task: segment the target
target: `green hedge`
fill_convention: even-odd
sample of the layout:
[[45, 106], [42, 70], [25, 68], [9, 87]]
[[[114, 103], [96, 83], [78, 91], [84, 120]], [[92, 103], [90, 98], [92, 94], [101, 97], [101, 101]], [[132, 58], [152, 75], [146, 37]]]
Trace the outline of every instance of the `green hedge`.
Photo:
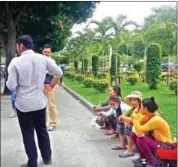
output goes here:
[[80, 83], [84, 83], [83, 82], [85, 78], [85, 76], [81, 75], [76, 75], [75, 79]]
[[100, 80], [96, 80], [94, 84], [94, 87], [101, 92], [104, 92], [108, 89], [109, 85], [109, 81], [108, 81], [104, 79], [98, 79]]
[[177, 93], [177, 82], [178, 81], [174, 80], [170, 82], [172, 83], [169, 84], [169, 89], [174, 92], [175, 92], [176, 95]]
[[94, 79], [92, 78], [85, 78], [83, 84], [88, 88], [93, 87], [94, 81]]
[[136, 76], [131, 76], [127, 78], [127, 80], [131, 85], [135, 85], [136, 82], [138, 82], [138, 80]]

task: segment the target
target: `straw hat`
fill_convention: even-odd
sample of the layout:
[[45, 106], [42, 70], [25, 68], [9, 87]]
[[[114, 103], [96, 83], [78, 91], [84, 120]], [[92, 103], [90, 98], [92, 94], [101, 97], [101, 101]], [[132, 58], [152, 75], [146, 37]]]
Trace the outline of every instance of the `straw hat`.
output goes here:
[[143, 97], [142, 93], [138, 91], [132, 91], [131, 94], [127, 95], [125, 98], [125, 100], [128, 100], [130, 98], [136, 98], [140, 100], [141, 101], [142, 101], [142, 97]]

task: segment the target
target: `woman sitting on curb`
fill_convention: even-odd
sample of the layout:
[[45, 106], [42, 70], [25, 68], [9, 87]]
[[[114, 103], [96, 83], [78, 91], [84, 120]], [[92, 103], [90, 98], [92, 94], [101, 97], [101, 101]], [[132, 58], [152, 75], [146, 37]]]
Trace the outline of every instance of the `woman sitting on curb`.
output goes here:
[[[95, 112], [99, 112], [103, 111], [106, 112], [110, 110], [111, 106], [109, 104], [109, 99], [107, 99], [107, 100], [103, 102], [96, 106], [93, 106], [93, 111]], [[121, 97], [121, 90], [119, 86], [111, 86], [109, 89], [109, 97], [113, 96], [117, 96]], [[122, 101], [121, 102], [121, 108], [122, 112], [126, 111], [131, 108], [130, 107], [130, 106], [126, 104]], [[112, 130], [114, 129], [110, 129], [109, 130], [110, 125], [109, 127], [108, 123], [106, 123], [106, 126], [101, 128], [102, 129], [109, 129], [108, 131], [106, 134], [107, 135], [111, 135], [115, 133], [116, 132]]]
[[[144, 115], [139, 121], [136, 114], [131, 115], [133, 122], [134, 126], [137, 132], [140, 132], [140, 135], [138, 136], [133, 133], [131, 136], [132, 141], [135, 143], [136, 147], [138, 150], [141, 159], [146, 159], [147, 163], [147, 167], [155, 167], [156, 163], [155, 158], [155, 152], [157, 148], [160, 144], [165, 142], [172, 143], [172, 139], [169, 125], [168, 124], [163, 118], [159, 116], [156, 112], [158, 110], [158, 106], [155, 101], [153, 97], [149, 98], [147, 98], [143, 100], [142, 101], [142, 106], [140, 112]], [[148, 132], [151, 132], [151, 135], [144, 135]]]
[[[127, 145], [127, 150], [120, 154], [119, 157], [124, 158], [132, 156], [134, 156], [134, 154], [132, 150], [132, 141], [130, 137], [130, 136], [132, 132], [132, 128], [134, 133], [135, 133], [134, 127], [132, 127], [132, 120], [131, 115], [134, 113], [136, 113], [139, 118], [141, 115], [140, 110], [139, 112], [141, 105], [142, 97], [142, 93], [138, 91], [133, 91], [133, 92], [125, 97], [125, 101], [132, 106], [132, 108], [124, 113], [119, 117], [119, 121], [122, 122], [124, 122], [124, 135], [126, 135], [127, 142], [128, 146]], [[120, 146], [118, 146], [111, 148], [114, 150], [120, 150]]]

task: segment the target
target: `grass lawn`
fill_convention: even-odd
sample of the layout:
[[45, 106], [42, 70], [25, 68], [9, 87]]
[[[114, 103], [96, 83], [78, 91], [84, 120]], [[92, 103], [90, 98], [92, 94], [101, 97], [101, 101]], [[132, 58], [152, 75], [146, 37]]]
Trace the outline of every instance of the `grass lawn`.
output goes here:
[[[149, 89], [147, 84], [145, 83], [138, 83], [135, 85], [131, 86], [129, 83], [125, 82], [125, 83], [121, 85], [122, 95], [122, 97], [124, 97], [128, 94], [135, 90], [137, 90], [143, 93], [144, 98], [154, 96], [159, 106], [159, 111], [164, 117], [168, 122], [171, 127], [171, 129], [173, 136], [176, 136], [177, 126], [176, 124], [177, 120], [176, 122], [177, 113], [176, 115], [177, 107], [177, 98], [175, 94], [168, 89], [169, 88], [162, 85], [161, 84], [157, 90], [151, 90]], [[73, 81], [66, 78], [64, 78], [64, 81], [66, 85], [77, 93], [84, 97], [87, 100], [93, 104], [97, 104], [102, 101], [104, 100], [108, 97], [108, 93], [101, 93], [95, 89], [93, 88], [85, 88], [83, 84], [79, 84], [77, 81]]]

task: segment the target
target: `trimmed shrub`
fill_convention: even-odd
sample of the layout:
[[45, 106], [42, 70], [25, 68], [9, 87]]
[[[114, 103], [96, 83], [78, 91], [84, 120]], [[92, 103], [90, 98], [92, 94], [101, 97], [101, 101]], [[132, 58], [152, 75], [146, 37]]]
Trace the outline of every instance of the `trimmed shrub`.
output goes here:
[[177, 84], [176, 80], [172, 80], [174, 81], [171, 81], [169, 85], [169, 89], [174, 92], [175, 92], [176, 95], [177, 93]]
[[160, 79], [160, 77], [159, 77], [161, 73], [161, 48], [159, 44], [155, 43], [151, 43], [148, 47], [147, 53], [146, 70], [146, 80], [149, 85], [150, 88], [152, 89], [156, 89], [159, 81]]
[[94, 88], [97, 89], [98, 83], [98, 79], [95, 79], [93, 85]]
[[133, 67], [138, 73], [142, 71], [144, 64], [143, 62], [137, 62], [133, 64]]
[[94, 81], [94, 79], [92, 78], [85, 78], [83, 82], [84, 85], [88, 88], [93, 87]]
[[112, 76], [116, 76], [116, 55], [117, 57], [117, 73], [119, 76], [120, 70], [120, 56], [118, 55], [113, 54], [111, 58], [111, 62], [110, 73], [111, 78], [110, 82], [112, 83], [113, 82], [112, 77]]
[[95, 85], [94, 83], [96, 89], [100, 91], [100, 92], [104, 92], [108, 89], [109, 85], [109, 82], [106, 80], [104, 79], [99, 80], [95, 81]]
[[67, 77], [69, 79], [73, 77], [73, 74], [70, 72], [65, 72], [65, 77]]
[[69, 78], [67, 79], [75, 80], [76, 79], [76, 75], [70, 72], [65, 72], [65, 77]]
[[85, 76], [81, 75], [77, 75], [75, 78], [79, 83], [83, 83], [84, 79], [85, 79]]
[[131, 85], [135, 85], [136, 82], [138, 82], [138, 80], [136, 76], [131, 76], [127, 78], [127, 80]]
[[97, 56], [92, 56], [92, 72], [95, 77], [97, 76], [99, 68], [99, 57]]

